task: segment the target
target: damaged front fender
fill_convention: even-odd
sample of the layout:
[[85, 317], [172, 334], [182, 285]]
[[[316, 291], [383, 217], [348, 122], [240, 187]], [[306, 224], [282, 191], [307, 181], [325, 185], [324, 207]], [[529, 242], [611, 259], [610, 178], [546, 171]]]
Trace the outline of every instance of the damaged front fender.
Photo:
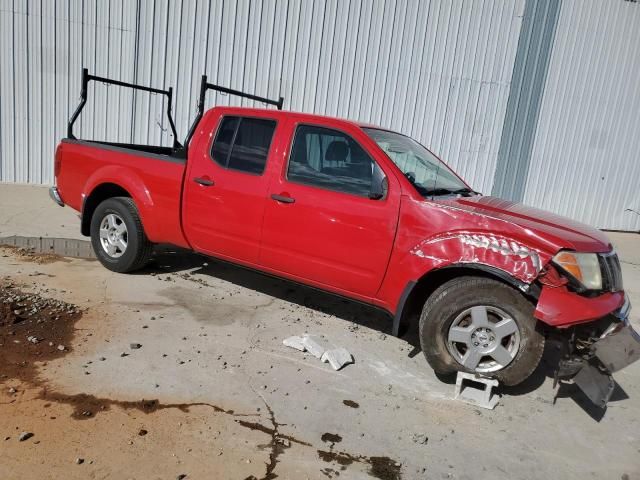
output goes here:
[[428, 239], [423, 241], [412, 249], [411, 253], [429, 263], [428, 269], [440, 268], [454, 264], [470, 264], [483, 265], [498, 269], [526, 284], [530, 284], [539, 276], [543, 264], [549, 260], [542, 253], [505, 236], [484, 234], [469, 232], [462, 232]]

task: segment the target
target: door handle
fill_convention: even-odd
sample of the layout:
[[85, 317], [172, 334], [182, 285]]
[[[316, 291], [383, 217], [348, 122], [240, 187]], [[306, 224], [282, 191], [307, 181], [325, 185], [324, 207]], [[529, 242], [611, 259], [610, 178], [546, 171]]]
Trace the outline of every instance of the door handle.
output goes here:
[[289, 196], [274, 194], [272, 194], [271, 197], [274, 200], [281, 203], [294, 203], [295, 199]]
[[195, 182], [203, 186], [210, 186], [214, 185], [214, 181], [208, 178], [204, 177], [196, 177], [192, 180]]

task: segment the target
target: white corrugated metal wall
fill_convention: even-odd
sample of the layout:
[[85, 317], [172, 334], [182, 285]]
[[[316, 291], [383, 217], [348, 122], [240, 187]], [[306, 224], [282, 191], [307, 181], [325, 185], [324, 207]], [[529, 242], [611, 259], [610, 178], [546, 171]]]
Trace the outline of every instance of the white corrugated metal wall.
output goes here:
[[[81, 68], [85, 66], [94, 74], [159, 87], [175, 87], [175, 116], [179, 135], [183, 138], [194, 113], [200, 75], [207, 73], [211, 82], [271, 97], [284, 96], [286, 109], [346, 117], [390, 127], [414, 136], [447, 160], [474, 188], [487, 192], [491, 190], [525, 1], [459, 0], [450, 1], [388, 0], [169, 1], [77, 0], [46, 1], [4, 0], [0, 1], [0, 181], [51, 184], [54, 146], [66, 133], [66, 123], [78, 100]], [[131, 93], [125, 88], [92, 85], [79, 130], [84, 138], [170, 144], [162, 97]], [[237, 104], [237, 100], [210, 93], [207, 104]]]
[[527, 179], [524, 201], [602, 228], [636, 231], [640, 229], [640, 4], [622, 0], [601, 1], [563, 0], [560, 12]]

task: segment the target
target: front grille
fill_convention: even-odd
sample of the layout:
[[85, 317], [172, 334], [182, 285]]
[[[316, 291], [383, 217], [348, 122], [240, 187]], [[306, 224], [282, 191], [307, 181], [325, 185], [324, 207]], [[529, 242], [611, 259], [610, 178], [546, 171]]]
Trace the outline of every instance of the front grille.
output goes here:
[[604, 254], [599, 254], [599, 260], [602, 274], [603, 286], [603, 290], [615, 292], [623, 290], [623, 285], [622, 274], [619, 260], [617, 255], [614, 251]]

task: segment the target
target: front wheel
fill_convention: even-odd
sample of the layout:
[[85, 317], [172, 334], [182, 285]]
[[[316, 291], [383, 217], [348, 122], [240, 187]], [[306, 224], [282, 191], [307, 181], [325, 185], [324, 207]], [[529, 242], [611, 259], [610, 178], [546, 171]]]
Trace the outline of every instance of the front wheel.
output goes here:
[[147, 239], [135, 204], [131, 198], [125, 197], [112, 197], [99, 204], [92, 216], [90, 230], [92, 246], [97, 258], [106, 268], [115, 272], [124, 273], [140, 269], [146, 265], [152, 253], [152, 245]]
[[420, 339], [422, 349], [430, 365], [440, 374], [449, 374], [459, 370], [496, 378], [506, 385], [516, 385], [528, 378], [538, 365], [544, 349], [544, 338], [533, 315], [533, 306], [516, 290], [496, 280], [478, 277], [461, 277], [447, 282], [436, 290], [425, 303], [420, 320]]

